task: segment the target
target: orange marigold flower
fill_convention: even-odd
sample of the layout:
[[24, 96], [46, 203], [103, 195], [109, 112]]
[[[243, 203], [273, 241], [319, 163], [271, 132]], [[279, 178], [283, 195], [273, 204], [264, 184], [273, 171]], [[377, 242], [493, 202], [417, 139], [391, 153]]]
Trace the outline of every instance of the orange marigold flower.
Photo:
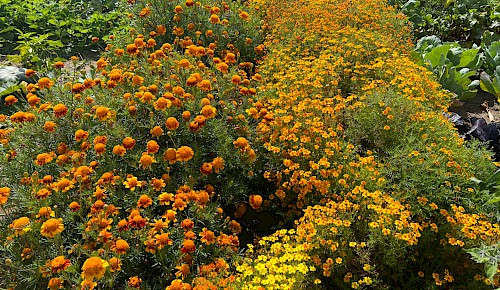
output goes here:
[[53, 107], [53, 110], [55, 117], [59, 118], [65, 116], [67, 114], [68, 110], [68, 108], [63, 104], [58, 104]]
[[20, 217], [12, 222], [8, 227], [14, 230], [14, 235], [17, 236], [23, 235], [25, 233], [31, 230], [30, 225], [31, 223], [28, 217]]
[[147, 142], [147, 152], [148, 154], [153, 153], [157, 153], [159, 149], [159, 146], [157, 142], [153, 140], [151, 140]]
[[187, 205], [187, 203], [183, 200], [179, 198], [176, 198], [172, 207], [174, 210], [178, 210], [183, 211]]
[[75, 133], [75, 141], [79, 142], [88, 138], [89, 134], [90, 133], [81, 129], [78, 129]]
[[160, 191], [164, 186], [165, 188], [166, 184], [164, 180], [162, 179], [153, 178], [151, 181], [151, 184], [153, 188], [155, 191]]
[[236, 141], [233, 142], [233, 143], [237, 148], [244, 149], [248, 147], [249, 145], [247, 139], [243, 137], [238, 137]]
[[48, 197], [51, 193], [51, 191], [45, 188], [41, 188], [43, 189], [38, 190], [36, 196], [37, 199], [42, 199]]
[[210, 17], [209, 21], [211, 22], [209, 23], [216, 24], [220, 23], [220, 19], [218, 15], [214, 14], [213, 13]]
[[182, 252], [186, 254], [195, 252], [196, 248], [194, 241], [189, 239], [185, 239], [187, 240], [184, 240], [183, 245], [181, 249]]
[[137, 55], [139, 52], [138, 47], [134, 44], [128, 44], [126, 47], [126, 52], [131, 55], [134, 56], [132, 55]]
[[150, 15], [151, 14], [151, 10], [147, 7], [144, 7], [141, 11], [139, 15], [139, 16], [143, 18], [144, 17], [146, 17]]
[[124, 147], [120, 145], [117, 145], [113, 147], [113, 154], [120, 156], [125, 156], [123, 155], [127, 152], [126, 151], [125, 147]]
[[133, 85], [137, 86], [141, 85], [144, 81], [144, 78], [140, 76], [136, 75], [132, 77], [132, 81]]
[[111, 249], [118, 254], [125, 254], [129, 249], [130, 248], [128, 242], [122, 239], [118, 239], [114, 244]]
[[174, 130], [178, 128], [179, 127], [179, 123], [175, 117], [169, 117], [166, 121], [165, 123], [166, 127], [170, 130]]
[[208, 175], [212, 173], [212, 171], [213, 167], [211, 163], [209, 163], [205, 162], [205, 164], [204, 162], [200, 168], [200, 172], [205, 175]]
[[171, 240], [168, 233], [162, 233], [164, 234], [159, 234], [155, 236], [156, 242], [155, 240], [157, 248], [160, 250], [165, 246], [167, 245], [171, 245], [173, 242], [172, 238]]
[[259, 209], [261, 207], [263, 200], [261, 196], [259, 195], [250, 195], [249, 198], [249, 202], [252, 208], [255, 209]]
[[123, 147], [127, 150], [129, 150], [133, 149], [137, 141], [130, 137], [125, 137], [122, 143]]
[[81, 286], [81, 290], [93, 290], [97, 286], [97, 282], [94, 282], [91, 280], [84, 279], [81, 283], [80, 286]]
[[189, 68], [190, 64], [188, 60], [187, 59], [183, 59], [179, 61], [178, 65], [183, 68]]
[[101, 143], [98, 143], [94, 145], [94, 149], [97, 155], [102, 155], [105, 151], [105, 144]]
[[42, 235], [48, 238], [53, 238], [64, 230], [64, 224], [62, 223], [62, 219], [58, 219], [52, 218], [43, 223], [41, 227], [40, 231]]
[[112, 257], [108, 262], [110, 269], [111, 272], [120, 271], [122, 263], [120, 259], [116, 257]]
[[230, 230], [235, 234], [240, 234], [242, 230], [240, 223], [236, 222], [238, 221], [232, 220], [230, 223]]
[[37, 74], [35, 73], [37, 72], [32, 69], [27, 69], [25, 72], [26, 77], [30, 78], [35, 74]]
[[137, 203], [137, 205], [140, 209], [141, 207], [143, 208], [150, 207], [148, 206], [152, 205], [152, 200], [149, 196], [145, 195], [141, 195]]
[[74, 201], [70, 203], [69, 208], [71, 212], [75, 212], [79, 210], [80, 210], [81, 206], [78, 202]]
[[133, 176], [129, 176], [131, 177], [127, 177], [127, 180], [123, 182], [123, 183], [127, 189], [128, 188], [132, 191], [134, 191], [136, 187], [142, 187], [142, 182], [140, 181], [138, 181], [137, 177]]
[[155, 161], [154, 157], [151, 156], [146, 153], [143, 153], [139, 161], [141, 167], [145, 169], [147, 168], [151, 169], [151, 166]]
[[98, 106], [100, 107], [97, 107], [95, 113], [97, 117], [98, 117], [100, 121], [104, 121], [109, 117], [110, 113], [110, 109], [106, 107], [102, 106]]
[[128, 286], [134, 288], [138, 289], [140, 288], [140, 284], [142, 281], [142, 279], [136, 276], [132, 276], [134, 277], [130, 277], [128, 282]]
[[159, 110], [164, 110], [172, 106], [172, 101], [163, 97], [159, 97], [157, 101], [155, 101], [153, 105], [155, 109], [161, 111]]
[[83, 84], [79, 83], [75, 83], [72, 87], [71, 89], [72, 93], [78, 94], [79, 93], [83, 92], [86, 88]]
[[163, 135], [163, 130], [160, 126], [157, 126], [153, 127], [150, 131], [151, 135], [155, 136], [153, 137], [158, 137], [162, 135]]
[[38, 154], [34, 163], [39, 166], [42, 166], [51, 162], [52, 162], [53, 158], [53, 154], [45, 153], [40, 153], [42, 154]]
[[228, 68], [229, 68], [227, 64], [228, 63], [222, 62], [221, 62], [216, 65], [216, 68], [223, 73], [228, 73]]
[[243, 11], [239, 13], [239, 17], [246, 21], [249, 20], [249, 16], [250, 17], [248, 13]]
[[57, 273], [64, 270], [69, 267], [70, 263], [71, 264], [69, 259], [67, 259], [63, 256], [57, 256], [52, 260], [50, 264], [52, 273]]
[[201, 113], [204, 117], [208, 119], [213, 118], [216, 116], [216, 112], [217, 112], [216, 108], [210, 105], [206, 105], [202, 107]]
[[169, 161], [169, 164], [172, 164], [176, 162], [177, 160], [177, 151], [171, 147], [164, 152], [163, 159], [165, 161]]
[[212, 162], [212, 166], [216, 173], [219, 173], [221, 169], [222, 171], [224, 168], [224, 162], [223, 158], [219, 157], [215, 157]]
[[55, 184], [56, 190], [60, 190], [64, 192], [66, 192], [70, 189], [74, 187], [73, 183], [70, 180], [66, 178], [62, 178]]
[[190, 120], [191, 116], [191, 113], [189, 111], [185, 111], [182, 113], [182, 117], [186, 122]]
[[58, 125], [54, 122], [50, 121], [46, 121], [44, 125], [44, 130], [51, 133], [55, 131], [55, 127]]
[[8, 187], [4, 187], [0, 188], [0, 205], [2, 205], [6, 203], [11, 191], [12, 190]]
[[82, 277], [84, 280], [93, 281], [94, 278], [99, 279], [103, 277], [105, 273], [106, 269], [109, 265], [106, 261], [98, 257], [92, 257], [87, 259], [84, 263], [82, 267]]
[[49, 88], [53, 86], [54, 85], [54, 81], [46, 77], [43, 77], [39, 79], [37, 83], [39, 88], [40, 89]]
[[186, 146], [182, 146], [175, 152], [177, 153], [177, 157], [176, 160], [182, 162], [188, 161], [193, 158], [194, 154], [194, 152], [190, 147]]
[[215, 243], [215, 236], [213, 231], [207, 230], [207, 228], [203, 228], [202, 230], [199, 234], [201, 238], [201, 242], [202, 242], [208, 245]]
[[205, 92], [210, 92], [208, 91], [212, 90], [211, 82], [208, 80], [202, 80], [198, 85], [199, 89]]
[[166, 32], [166, 27], [164, 25], [160, 25], [156, 27], [156, 32], [161, 35], [164, 35]]
[[160, 205], [169, 205], [171, 201], [174, 201], [173, 194], [169, 193], [163, 193], [159, 195], [158, 198]]
[[51, 290], [63, 289], [63, 286], [64, 280], [60, 278], [51, 278], [48, 283], [48, 284], [47, 288]]
[[10, 95], [6, 97], [5, 98], [5, 105], [8, 106], [13, 104], [17, 102], [18, 102], [18, 100], [15, 96], [11, 95]]
[[27, 97], [27, 100], [30, 105], [31, 106], [33, 107], [39, 103], [40, 103], [41, 99], [38, 96], [34, 95], [36, 94], [28, 93], [26, 97]]
[[194, 222], [190, 219], [185, 219], [180, 223], [181, 227], [185, 230], [191, 230], [194, 226]]

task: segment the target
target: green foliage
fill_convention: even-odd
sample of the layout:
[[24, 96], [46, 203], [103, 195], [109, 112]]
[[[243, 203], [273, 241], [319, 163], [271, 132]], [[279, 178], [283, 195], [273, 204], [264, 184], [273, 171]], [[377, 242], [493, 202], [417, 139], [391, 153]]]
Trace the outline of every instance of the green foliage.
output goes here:
[[30, 1], [8, 0], [0, 0], [0, 54], [11, 55], [11, 61], [28, 65], [39, 65], [46, 64], [47, 58], [53, 58], [57, 56], [65, 57], [79, 53], [85, 53], [91, 49], [98, 49], [102, 42], [92, 43], [92, 37], [102, 38], [110, 33], [111, 29], [118, 29], [123, 24], [118, 0], [111, 0], [101, 1], [97, 0], [91, 1], [68, 0], [60, 1], [48, 1], [36, 0]]
[[484, 33], [488, 31], [498, 34], [500, 28], [499, 21], [500, 15], [498, 2], [483, 0], [452, 1], [436, 0], [389, 0], [390, 5], [396, 5], [401, 8], [402, 12], [406, 14], [413, 25], [414, 33], [417, 39], [429, 35], [436, 35], [440, 38], [446, 41], [458, 41], [470, 48], [474, 43], [479, 45]]

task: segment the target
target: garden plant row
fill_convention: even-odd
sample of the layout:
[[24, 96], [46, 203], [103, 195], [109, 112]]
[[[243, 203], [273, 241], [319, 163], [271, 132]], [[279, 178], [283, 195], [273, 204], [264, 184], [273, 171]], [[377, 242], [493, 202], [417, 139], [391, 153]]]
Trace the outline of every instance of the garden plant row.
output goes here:
[[487, 180], [497, 166], [475, 140], [465, 144], [443, 114], [452, 98], [427, 69], [411, 61], [412, 35], [406, 18], [382, 0], [296, 0], [292, 1], [256, 0], [245, 3], [229, 1], [153, 0], [128, 2], [133, 29], [110, 35], [106, 49], [92, 70], [79, 70], [82, 63], [76, 56], [70, 64], [54, 62], [50, 78], [29, 69], [25, 74], [36, 82], [25, 86], [26, 96], [7, 96], [4, 101], [8, 114], [0, 115], [1, 168], [0, 203], [0, 257], [5, 257], [0, 272], [0, 288], [13, 289], [357, 289], [488, 289], [498, 285], [498, 208], [493, 195], [472, 180]]

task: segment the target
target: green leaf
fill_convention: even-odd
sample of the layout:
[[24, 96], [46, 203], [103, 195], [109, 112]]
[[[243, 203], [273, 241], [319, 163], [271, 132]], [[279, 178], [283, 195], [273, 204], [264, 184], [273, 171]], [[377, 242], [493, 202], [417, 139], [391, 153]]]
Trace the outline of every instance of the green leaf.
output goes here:
[[489, 262], [485, 264], [485, 269], [486, 277], [491, 280], [492, 282], [494, 277], [497, 272], [498, 268], [498, 263], [497, 261], [493, 262], [494, 263]]
[[462, 67], [466, 67], [472, 70], [475, 70], [481, 67], [482, 63], [482, 59], [480, 58], [479, 49], [470, 49], [463, 51], [460, 60], [459, 64], [456, 66], [462, 68]]
[[452, 48], [457, 46], [459, 44], [448, 44], [446, 45], [438, 46], [428, 53], [423, 56], [424, 60], [430, 64], [432, 69], [445, 64], [446, 56], [450, 50]]
[[481, 89], [494, 95], [498, 98], [500, 97], [500, 78], [498, 74], [498, 70], [499, 69], [495, 70], [495, 75], [493, 76], [493, 80], [491, 80], [490, 76], [489, 76], [484, 73], [481, 74], [480, 79], [480, 85]]

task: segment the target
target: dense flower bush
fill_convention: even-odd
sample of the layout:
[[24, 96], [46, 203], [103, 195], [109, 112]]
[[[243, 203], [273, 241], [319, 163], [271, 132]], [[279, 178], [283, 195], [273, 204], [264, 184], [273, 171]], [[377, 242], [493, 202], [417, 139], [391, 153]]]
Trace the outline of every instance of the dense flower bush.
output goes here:
[[106, 51], [91, 71], [81, 71], [79, 58], [74, 58], [70, 68], [55, 62], [52, 78], [40, 76], [36, 84], [27, 85], [27, 100], [6, 97], [5, 106], [15, 106], [19, 111], [1, 117], [2, 170], [0, 250], [5, 266], [0, 268], [1, 288], [70, 289], [276, 289], [443, 288], [452, 287], [480, 289], [499, 282], [496, 273], [485, 278], [482, 265], [474, 262], [464, 250], [498, 243], [499, 225], [494, 223], [499, 211], [491, 206], [480, 207], [489, 197], [487, 191], [480, 191], [470, 178], [485, 179], [495, 167], [487, 152], [474, 143], [466, 146], [442, 115], [450, 99], [427, 71], [410, 61], [411, 39], [405, 18], [381, 1], [292, 1], [256, 0], [246, 4], [217, 1], [157, 1], [146, 2], [129, 1], [130, 17], [136, 29], [111, 36]]

